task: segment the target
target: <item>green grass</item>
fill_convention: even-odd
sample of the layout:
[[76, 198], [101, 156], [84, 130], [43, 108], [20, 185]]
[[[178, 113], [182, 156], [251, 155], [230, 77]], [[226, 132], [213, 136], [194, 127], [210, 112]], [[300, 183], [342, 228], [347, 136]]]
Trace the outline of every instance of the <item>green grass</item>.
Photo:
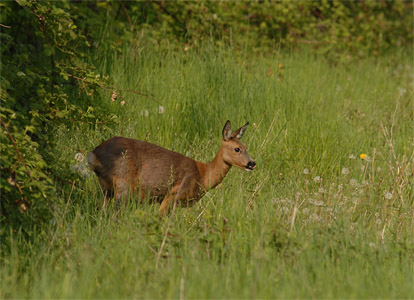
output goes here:
[[[102, 69], [106, 69], [119, 89], [133, 90], [152, 95], [148, 97], [129, 92], [120, 92], [117, 101], [111, 102], [111, 93], [103, 91], [95, 100], [118, 118], [117, 125], [77, 125], [71, 128], [61, 127], [55, 132], [61, 148], [57, 150], [71, 172], [76, 152], [86, 153], [110, 136], [117, 135], [148, 140], [201, 161], [211, 160], [219, 147], [222, 127], [228, 118], [235, 127], [251, 122], [242, 140], [259, 166], [252, 173], [233, 168], [222, 183], [192, 208], [179, 208], [161, 221], [158, 216], [158, 204], [130, 202], [116, 219], [113, 205], [105, 213], [101, 209], [103, 199], [95, 175], [82, 177], [72, 188], [61, 193], [55, 215], [50, 224], [27, 237], [18, 232], [10, 232], [2, 248], [0, 298], [414, 298], [414, 225], [413, 160], [414, 136], [413, 65], [406, 53], [345, 65], [332, 65], [322, 58], [299, 53], [277, 53], [271, 57], [253, 57], [241, 51], [214, 49], [208, 46], [200, 50], [170, 51], [138, 46], [124, 49], [121, 54], [102, 61]], [[361, 153], [368, 154], [369, 160], [360, 160]], [[159, 114], [159, 106], [164, 106], [164, 112]]]

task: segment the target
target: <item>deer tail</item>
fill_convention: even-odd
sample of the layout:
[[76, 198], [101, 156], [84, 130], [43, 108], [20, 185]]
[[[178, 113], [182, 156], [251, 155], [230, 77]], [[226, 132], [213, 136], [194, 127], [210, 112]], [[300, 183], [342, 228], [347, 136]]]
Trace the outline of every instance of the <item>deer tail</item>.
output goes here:
[[93, 171], [98, 175], [103, 172], [103, 167], [102, 165], [95, 154], [92, 152], [91, 151], [88, 155], [87, 160], [90, 167], [92, 171]]

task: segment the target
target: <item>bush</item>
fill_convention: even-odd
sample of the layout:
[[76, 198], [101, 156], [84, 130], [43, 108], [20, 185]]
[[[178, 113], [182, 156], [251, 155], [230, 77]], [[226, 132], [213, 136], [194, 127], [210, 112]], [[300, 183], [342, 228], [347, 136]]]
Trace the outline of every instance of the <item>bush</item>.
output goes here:
[[[49, 216], [56, 198], [56, 185], [65, 186], [71, 176], [62, 170], [64, 161], [55, 155], [53, 133], [57, 126], [62, 123], [93, 122], [104, 115], [92, 107], [92, 98], [98, 86], [103, 86], [104, 82], [92, 72], [93, 66], [85, 59], [89, 44], [84, 34], [79, 31], [68, 11], [69, 2], [52, 2], [20, 1], [2, 3], [2, 24], [8, 24], [2, 28], [1, 39], [2, 66], [1, 79], [1, 106], [0, 110], [1, 124], [0, 138], [1, 144], [1, 222], [19, 226], [41, 221]], [[76, 90], [80, 91], [78, 98], [70, 97], [69, 94]]]
[[280, 48], [301, 48], [305, 46], [315, 52], [322, 53], [334, 60], [345, 60], [381, 54], [395, 47], [411, 47], [413, 40], [413, 4], [405, 1], [252, 1], [248, 2], [226, 1], [200, 2], [164, 2], [154, 1], [150, 3], [120, 3], [119, 13], [124, 14], [129, 23], [131, 29], [144, 30], [157, 41], [162, 37], [178, 38], [182, 42], [187, 43], [186, 47], [199, 45], [202, 40], [213, 38], [217, 45], [228, 44], [236, 48], [247, 47], [262, 53]]

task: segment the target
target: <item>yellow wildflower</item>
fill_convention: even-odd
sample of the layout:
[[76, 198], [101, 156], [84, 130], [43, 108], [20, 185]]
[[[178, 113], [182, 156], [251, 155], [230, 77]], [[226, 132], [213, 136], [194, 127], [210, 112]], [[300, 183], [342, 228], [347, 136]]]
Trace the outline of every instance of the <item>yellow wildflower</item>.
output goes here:
[[364, 154], [364, 153], [360, 155], [360, 157], [363, 161], [364, 160], [367, 158], [367, 154]]

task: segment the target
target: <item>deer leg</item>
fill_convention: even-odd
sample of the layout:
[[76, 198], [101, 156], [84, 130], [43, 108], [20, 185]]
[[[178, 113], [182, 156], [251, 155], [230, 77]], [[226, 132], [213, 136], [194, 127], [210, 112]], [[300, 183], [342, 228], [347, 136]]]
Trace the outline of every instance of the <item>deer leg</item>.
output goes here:
[[110, 199], [110, 195], [109, 197], [108, 193], [104, 193], [104, 200], [102, 208], [104, 212], [106, 211], [106, 207], [108, 206]]
[[166, 195], [161, 204], [159, 209], [160, 217], [162, 217], [168, 212], [170, 207], [170, 203], [173, 198], [175, 198], [175, 195]]
[[171, 199], [175, 202], [186, 198], [183, 187], [185, 184], [186, 180], [184, 178], [179, 185], [175, 185], [170, 191], [169, 194], [165, 196], [160, 206], [159, 211], [161, 217], [162, 217], [166, 214], [165, 213], [169, 211], [171, 204]]
[[128, 199], [129, 193], [129, 189], [127, 184], [124, 179], [116, 178], [118, 179], [114, 180], [115, 192], [114, 191], [117, 209], [117, 213], [118, 215], [120, 211], [123, 206], [125, 206]]
[[103, 203], [102, 208], [105, 212], [107, 206], [108, 206], [110, 200], [113, 196], [113, 190], [111, 186], [104, 179], [100, 178], [98, 178], [100, 188], [104, 198], [104, 202]]

